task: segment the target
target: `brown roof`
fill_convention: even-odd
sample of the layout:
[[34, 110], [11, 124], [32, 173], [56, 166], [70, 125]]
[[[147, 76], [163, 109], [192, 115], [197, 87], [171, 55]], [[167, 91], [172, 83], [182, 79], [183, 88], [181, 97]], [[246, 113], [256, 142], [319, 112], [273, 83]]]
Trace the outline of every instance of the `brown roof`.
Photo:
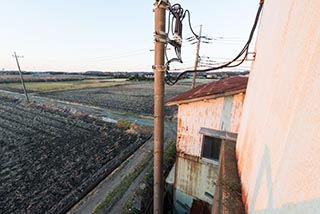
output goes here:
[[220, 97], [227, 96], [239, 93], [241, 93], [245, 92], [247, 86], [248, 78], [249, 77], [237, 76], [236, 77], [232, 77], [213, 82], [211, 83], [200, 85], [190, 90], [180, 94], [173, 98], [167, 101], [166, 104], [167, 106], [178, 104], [187, 103], [204, 100], [207, 99], [214, 99]]

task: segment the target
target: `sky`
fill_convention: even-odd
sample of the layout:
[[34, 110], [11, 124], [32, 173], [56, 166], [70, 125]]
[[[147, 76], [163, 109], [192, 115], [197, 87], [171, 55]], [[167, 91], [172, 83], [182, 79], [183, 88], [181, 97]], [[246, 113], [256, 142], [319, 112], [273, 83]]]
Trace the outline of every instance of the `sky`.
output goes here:
[[[76, 0], [0, 0], [0, 25], [1, 29], [0, 38], [0, 70], [18, 70], [12, 55], [14, 51], [23, 58], [19, 59], [23, 71], [66, 71], [75, 72], [92, 70], [107, 71], [151, 71], [154, 59], [154, 40], [153, 36], [154, 24], [153, 1], [142, 0], [138, 1]], [[260, 0], [176, 0], [169, 3], [180, 3], [184, 9], [188, 9], [191, 13], [191, 23], [195, 32], [199, 33], [199, 26], [202, 25], [203, 34], [216, 39], [212, 44], [201, 44], [199, 56], [206, 56], [218, 62], [228, 60], [235, 57], [243, 47], [251, 29], [258, 6]], [[194, 63], [196, 46], [191, 44], [184, 40], [182, 46], [182, 54], [183, 64], [175, 63], [170, 66], [174, 69], [182, 69], [191, 67]], [[183, 39], [192, 35], [186, 18], [183, 23]], [[173, 57], [172, 48], [167, 55]], [[248, 63], [239, 69], [247, 69]], [[251, 45], [251, 49], [255, 48], [254, 40]]]

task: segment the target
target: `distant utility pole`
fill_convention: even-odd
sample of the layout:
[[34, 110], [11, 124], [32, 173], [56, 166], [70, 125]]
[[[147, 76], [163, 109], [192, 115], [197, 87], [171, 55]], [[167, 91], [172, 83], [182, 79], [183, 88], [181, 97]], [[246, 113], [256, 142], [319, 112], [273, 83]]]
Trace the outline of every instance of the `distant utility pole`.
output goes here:
[[199, 60], [199, 54], [201, 39], [202, 29], [202, 25], [200, 25], [200, 30], [197, 44], [196, 55], [195, 61], [194, 70], [192, 81], [192, 88], [196, 87], [195, 86], [196, 80], [196, 71], [198, 66]]
[[168, 4], [167, 0], [156, 0], [154, 4], [155, 6], [154, 12], [155, 14], [155, 47], [154, 64], [153, 68], [154, 72], [154, 214], [163, 214], [164, 189], [163, 168], [163, 158], [164, 136], [164, 75], [166, 68], [164, 65], [165, 58], [164, 55], [165, 45], [167, 42], [167, 36], [165, 32], [165, 15]]
[[23, 77], [19, 63], [18, 58], [22, 58], [22, 56], [17, 56], [16, 53], [15, 51], [13, 57], [15, 57], [19, 72], [21, 81], [23, 87], [24, 93], [26, 97], [27, 102], [30, 102], [29, 99], [25, 85]]

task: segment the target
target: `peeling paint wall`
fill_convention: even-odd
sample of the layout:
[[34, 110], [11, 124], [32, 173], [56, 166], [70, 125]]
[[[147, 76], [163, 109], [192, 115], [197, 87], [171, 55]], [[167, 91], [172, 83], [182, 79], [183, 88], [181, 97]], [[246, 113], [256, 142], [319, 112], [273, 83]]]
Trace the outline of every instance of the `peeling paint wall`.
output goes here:
[[249, 213], [320, 213], [320, 98], [320, 0], [307, 0], [303, 1], [293, 0], [269, 0], [265, 2], [256, 45], [256, 59], [251, 70], [246, 96], [240, 130], [238, 135], [237, 150], [238, 165], [242, 184], [244, 202]]
[[209, 128], [226, 131], [237, 133], [238, 131], [241, 115], [243, 102], [245, 94], [241, 93], [234, 96], [223, 97], [211, 100], [195, 102], [194, 103], [184, 104], [179, 105], [178, 114], [177, 144], [177, 152], [179, 152], [194, 156], [200, 157], [201, 151], [202, 142], [202, 138], [199, 132], [201, 127]]
[[176, 180], [175, 186], [178, 190], [201, 200], [205, 201], [211, 205], [214, 199], [208, 195], [214, 196], [214, 186], [214, 182], [217, 178], [218, 165], [213, 165], [212, 163], [208, 163], [201, 161], [196, 161], [190, 160], [186, 157], [181, 157], [177, 156], [176, 161], [176, 172], [178, 176]]
[[[187, 104], [183, 104], [179, 105], [178, 114], [177, 145], [177, 154], [175, 166], [175, 190], [186, 194], [195, 198], [203, 200], [212, 205], [215, 187], [214, 182], [216, 181], [217, 175], [218, 165], [213, 163], [206, 162], [200, 158], [202, 147], [202, 136], [199, 132], [201, 127], [209, 128], [237, 133], [238, 131], [244, 98], [245, 94], [241, 93], [236, 95], [223, 97], [205, 101], [194, 102]], [[182, 199], [176, 198], [176, 200], [184, 200], [182, 197]], [[182, 203], [188, 203], [185, 199]], [[179, 194], [176, 195], [178, 198]]]

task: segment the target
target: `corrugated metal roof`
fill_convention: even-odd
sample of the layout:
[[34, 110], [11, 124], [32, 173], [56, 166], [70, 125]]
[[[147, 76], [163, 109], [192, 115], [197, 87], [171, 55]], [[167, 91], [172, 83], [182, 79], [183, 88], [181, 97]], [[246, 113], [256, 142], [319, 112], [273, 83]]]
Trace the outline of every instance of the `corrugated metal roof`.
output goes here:
[[202, 100], [207, 99], [214, 99], [214, 98], [226, 96], [239, 93], [245, 92], [247, 85], [248, 81], [248, 77], [238, 76], [234, 77], [232, 77], [213, 82], [211, 83], [200, 85], [190, 90], [180, 94], [173, 98], [167, 101], [166, 104], [168, 106], [177, 104], [188, 103]]

